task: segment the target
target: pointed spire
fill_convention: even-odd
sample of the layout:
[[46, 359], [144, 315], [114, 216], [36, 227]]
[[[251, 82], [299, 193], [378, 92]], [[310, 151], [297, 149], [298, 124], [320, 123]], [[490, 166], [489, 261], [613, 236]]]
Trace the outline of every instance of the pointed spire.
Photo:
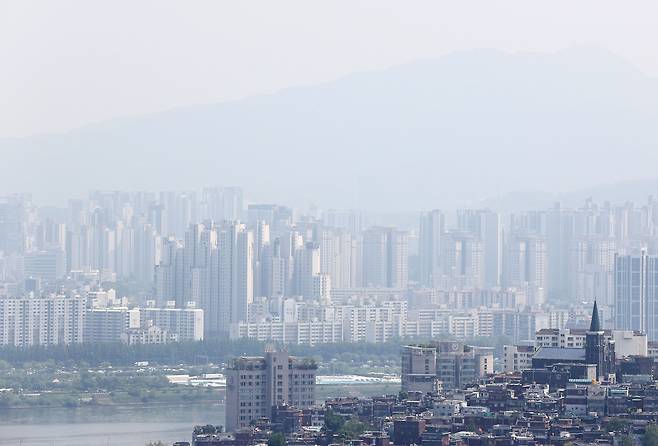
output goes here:
[[595, 299], [594, 303], [589, 331], [592, 332], [598, 332], [602, 331], [600, 322], [599, 318], [599, 314], [596, 301]]

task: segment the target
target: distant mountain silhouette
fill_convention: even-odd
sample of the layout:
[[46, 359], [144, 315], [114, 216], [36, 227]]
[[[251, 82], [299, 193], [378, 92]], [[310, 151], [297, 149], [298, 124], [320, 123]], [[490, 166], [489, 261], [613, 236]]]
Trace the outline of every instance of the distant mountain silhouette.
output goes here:
[[597, 48], [577, 48], [553, 54], [508, 54], [492, 50], [474, 50], [417, 62], [383, 71], [354, 74], [323, 85], [285, 90], [275, 94], [220, 104], [188, 107], [144, 116], [102, 122], [62, 134], [0, 140], [0, 194], [32, 190], [41, 202], [86, 194], [89, 189], [188, 189], [211, 185], [242, 185], [252, 200], [282, 202], [300, 206], [314, 203], [324, 207], [360, 207], [377, 211], [425, 209], [479, 203], [517, 191], [543, 190], [557, 193], [658, 175], [658, 83], [616, 56]]
[[466, 204], [470, 207], [477, 207], [494, 209], [502, 211], [537, 210], [548, 209], [558, 201], [563, 208], [570, 208], [575, 209], [583, 206], [588, 198], [599, 204], [607, 201], [613, 204], [621, 205], [630, 201], [639, 206], [645, 204], [650, 196], [658, 197], [658, 180], [630, 180], [607, 184], [603, 184], [583, 189], [560, 193], [551, 193], [539, 191], [517, 191]]

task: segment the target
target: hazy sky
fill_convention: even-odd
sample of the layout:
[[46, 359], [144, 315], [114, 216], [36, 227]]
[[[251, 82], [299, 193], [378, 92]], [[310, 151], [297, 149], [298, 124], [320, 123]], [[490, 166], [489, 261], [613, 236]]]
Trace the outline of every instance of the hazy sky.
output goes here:
[[0, 138], [63, 130], [104, 119], [145, 113], [187, 105], [225, 101], [288, 87], [323, 82], [351, 72], [376, 69], [468, 48], [494, 48], [511, 51], [554, 51], [573, 45], [601, 45], [623, 56], [648, 73], [658, 77], [658, 2], [654, 1], [448, 1], [242, 1], [61, 1], [0, 0]]

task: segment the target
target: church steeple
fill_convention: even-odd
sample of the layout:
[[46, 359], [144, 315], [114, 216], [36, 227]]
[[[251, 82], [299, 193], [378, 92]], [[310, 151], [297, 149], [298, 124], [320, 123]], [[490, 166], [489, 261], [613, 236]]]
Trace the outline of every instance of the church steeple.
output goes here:
[[595, 299], [592, 313], [591, 322], [589, 330], [591, 332], [598, 332], [602, 331], [602, 330], [599, 318], [599, 314], [596, 301]]
[[590, 327], [586, 334], [585, 347], [585, 353], [587, 364], [596, 364], [597, 368], [597, 375], [599, 380], [606, 380], [610, 374], [613, 373], [615, 357], [614, 352], [614, 340], [606, 340], [599, 316], [597, 302], [594, 300]]

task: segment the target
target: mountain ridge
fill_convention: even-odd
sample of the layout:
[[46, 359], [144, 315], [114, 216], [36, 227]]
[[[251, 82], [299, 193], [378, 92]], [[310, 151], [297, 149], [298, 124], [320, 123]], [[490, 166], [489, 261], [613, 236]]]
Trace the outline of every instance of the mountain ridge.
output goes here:
[[240, 184], [254, 200], [289, 202], [300, 207], [312, 203], [328, 207], [364, 207], [376, 210], [449, 207], [480, 200], [483, 195], [496, 196], [518, 190], [550, 190], [558, 194], [599, 184], [656, 176], [649, 166], [658, 160], [658, 136], [652, 124], [658, 116], [658, 82], [616, 56], [594, 49], [580, 49], [552, 54], [510, 54], [492, 50], [473, 50], [375, 71], [351, 74], [317, 86], [289, 88], [276, 93], [216, 104], [204, 104], [89, 124], [62, 134], [0, 140], [0, 152], [6, 161], [0, 175], [0, 194], [33, 189], [37, 197], [61, 199], [91, 189], [188, 189], [217, 184]]

